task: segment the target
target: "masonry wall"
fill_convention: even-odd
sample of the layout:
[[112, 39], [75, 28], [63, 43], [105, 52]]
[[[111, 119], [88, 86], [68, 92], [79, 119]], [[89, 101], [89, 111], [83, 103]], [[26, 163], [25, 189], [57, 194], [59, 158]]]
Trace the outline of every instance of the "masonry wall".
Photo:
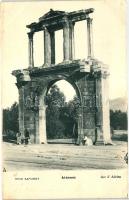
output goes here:
[[24, 132], [26, 128], [29, 131], [31, 140], [32, 143], [36, 143], [37, 125], [38, 127], [37, 121], [38, 115], [38, 111], [33, 109], [34, 107], [34, 95], [32, 91], [33, 91], [32, 86], [32, 82], [26, 82], [23, 86], [19, 88], [19, 128], [21, 133], [24, 138]]
[[82, 139], [85, 135], [91, 138], [94, 143], [95, 139], [95, 84], [94, 77], [89, 73], [84, 73], [80, 79], [79, 79], [77, 83], [80, 91], [81, 92], [82, 102], [82, 110], [81, 108], [82, 116], [82, 126], [81, 128], [83, 129], [79, 134], [81, 133], [81, 137]]

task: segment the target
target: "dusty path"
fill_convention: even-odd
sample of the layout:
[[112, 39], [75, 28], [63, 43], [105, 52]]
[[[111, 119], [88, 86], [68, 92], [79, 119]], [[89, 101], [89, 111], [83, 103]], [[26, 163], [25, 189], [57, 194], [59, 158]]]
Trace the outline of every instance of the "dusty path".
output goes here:
[[116, 146], [92, 146], [88, 147], [86, 146], [78, 146], [67, 144], [58, 144], [36, 145], [27, 145], [29, 146], [10, 144], [12, 143], [3, 143], [3, 166], [7, 171], [14, 170], [28, 170], [28, 169], [32, 170], [55, 169], [62, 169], [66, 170], [79, 169], [115, 169], [128, 167], [124, 159], [124, 157], [127, 152], [127, 143], [125, 142], [115, 142]]

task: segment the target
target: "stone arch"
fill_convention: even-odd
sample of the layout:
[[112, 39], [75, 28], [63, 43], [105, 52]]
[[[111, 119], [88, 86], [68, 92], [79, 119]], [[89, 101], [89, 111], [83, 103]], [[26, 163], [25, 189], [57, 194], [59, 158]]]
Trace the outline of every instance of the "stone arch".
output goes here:
[[[88, 9], [71, 12], [57, 11], [51, 10], [43, 16], [39, 18], [39, 22], [35, 22], [26, 26], [31, 30], [28, 32], [29, 46], [29, 64], [28, 69], [18, 70], [13, 71], [12, 73], [17, 79], [17, 85], [19, 92], [19, 130], [23, 136], [26, 126], [30, 131], [34, 138], [33, 143], [46, 143], [45, 106], [44, 97], [50, 85], [58, 80], [64, 79], [72, 84], [80, 98], [81, 102], [78, 124], [79, 124], [78, 133], [79, 137], [78, 144], [81, 144], [85, 134], [92, 137], [97, 129], [98, 138], [97, 140], [106, 144], [111, 143], [110, 129], [109, 112], [108, 82], [108, 76], [109, 74], [107, 65], [94, 58], [93, 49], [92, 26], [92, 18], [88, 15], [94, 12], [93, 7]], [[75, 23], [86, 19], [87, 29], [87, 46], [88, 56], [83, 59], [76, 60], [74, 56], [74, 27]], [[33, 37], [35, 33], [40, 31], [44, 31], [44, 61], [43, 65], [39, 67], [35, 66], [33, 56], [34, 52]], [[63, 28], [63, 59], [61, 63], [55, 64], [55, 31], [61, 30]], [[44, 135], [40, 134], [43, 129]]]
[[47, 139], [46, 124], [46, 107], [47, 107], [45, 103], [45, 98], [48, 92], [52, 85], [54, 85], [57, 81], [64, 80], [68, 82], [74, 89], [78, 98], [79, 98], [81, 106], [82, 104], [82, 100], [81, 93], [79, 89], [79, 88], [76, 83], [66, 78], [61, 78], [63, 79], [55, 79], [51, 81], [46, 85], [42, 88], [42, 91], [39, 98], [39, 125], [38, 125], [39, 127], [37, 131], [38, 131], [39, 139], [39, 143], [45, 144], [47, 143]]
[[73, 81], [68, 78], [64, 77], [60, 79], [57, 79], [50, 81], [47, 87], [47, 89], [46, 94], [48, 92], [52, 85], [56, 83], [58, 81], [64, 80], [68, 82], [74, 89], [78, 98], [80, 99], [80, 103], [82, 103], [82, 99], [80, 90], [77, 84]]

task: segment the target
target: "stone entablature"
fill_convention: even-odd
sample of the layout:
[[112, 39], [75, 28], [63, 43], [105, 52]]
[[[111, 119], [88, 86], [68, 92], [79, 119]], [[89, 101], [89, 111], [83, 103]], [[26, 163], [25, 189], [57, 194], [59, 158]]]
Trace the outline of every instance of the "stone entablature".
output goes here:
[[50, 73], [59, 74], [59, 78], [64, 78], [68, 76], [72, 75], [76, 72], [84, 72], [94, 74], [94, 78], [95, 77], [102, 75], [103, 75], [103, 77], [109, 76], [109, 70], [108, 66], [101, 62], [96, 59], [91, 59], [87, 60], [83, 59], [84, 60], [74, 60], [60, 63], [56, 65], [50, 65], [49, 68], [35, 67], [26, 69], [18, 70], [14, 70], [12, 73], [17, 79], [18, 82], [26, 81], [30, 81], [32, 75], [32, 77], [38, 75], [50, 75]]
[[94, 12], [94, 9], [92, 8], [89, 9], [81, 10], [67, 13], [69, 12], [59, 11], [55, 11], [51, 9], [50, 10], [48, 13], [39, 18], [39, 22], [34, 22], [28, 25], [27, 26], [28, 29], [29, 27], [32, 33], [40, 31], [45, 30], [45, 26], [46, 27], [51, 30], [57, 30], [62, 29], [64, 24], [68, 22], [68, 23], [72, 22], [73, 23], [87, 19], [89, 16], [89, 14]]

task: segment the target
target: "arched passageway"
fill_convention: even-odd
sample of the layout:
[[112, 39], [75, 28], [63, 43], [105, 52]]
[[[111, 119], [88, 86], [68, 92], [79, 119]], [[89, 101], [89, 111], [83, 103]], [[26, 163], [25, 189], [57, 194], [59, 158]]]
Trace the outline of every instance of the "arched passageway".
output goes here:
[[[43, 127], [40, 130], [40, 138], [45, 141], [42, 142], [44, 143], [77, 143], [78, 135], [78, 113], [79, 107], [81, 104], [81, 97], [80, 92], [78, 88], [75, 83], [68, 82], [67, 80], [55, 80], [51, 82], [50, 82], [47, 87], [45, 92], [41, 95], [40, 100], [41, 104], [39, 112], [40, 114], [39, 123], [39, 127]], [[46, 127], [46, 132], [45, 130]]]

